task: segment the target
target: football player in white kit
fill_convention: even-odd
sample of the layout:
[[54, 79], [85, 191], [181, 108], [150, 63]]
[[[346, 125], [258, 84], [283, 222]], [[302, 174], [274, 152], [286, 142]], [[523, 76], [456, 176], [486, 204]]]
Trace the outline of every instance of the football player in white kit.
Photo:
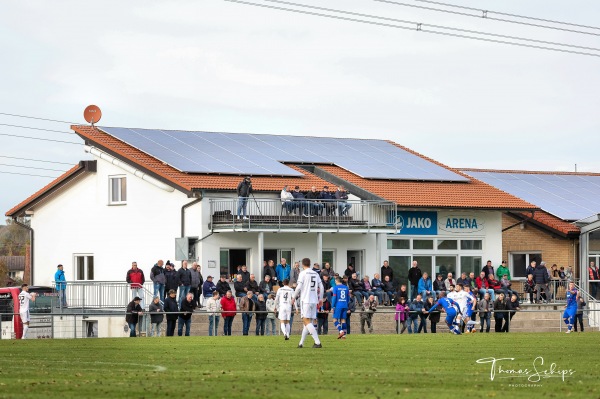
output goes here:
[[301, 303], [301, 315], [304, 326], [301, 339], [298, 348], [303, 348], [305, 338], [310, 333], [314, 340], [313, 348], [320, 348], [322, 347], [315, 328], [312, 322], [317, 317], [317, 308], [321, 306], [324, 290], [320, 275], [311, 269], [311, 262], [309, 258], [304, 258], [302, 261], [303, 271], [301, 271], [298, 278], [297, 287], [294, 294], [294, 298], [300, 297]]
[[29, 293], [28, 291], [29, 289], [27, 284], [23, 284], [21, 287], [22, 290], [18, 297], [20, 305], [20, 315], [23, 326], [23, 331], [21, 339], [26, 339], [27, 334], [29, 327], [30, 317], [29, 306], [29, 302], [31, 301], [35, 302], [36, 293]]
[[291, 329], [290, 321], [292, 312], [292, 306], [294, 295], [294, 290], [289, 287], [289, 280], [284, 278], [283, 283], [283, 287], [279, 288], [276, 295], [275, 302], [276, 310], [278, 313], [278, 317], [281, 323], [281, 329], [284, 335], [285, 340], [289, 340]]

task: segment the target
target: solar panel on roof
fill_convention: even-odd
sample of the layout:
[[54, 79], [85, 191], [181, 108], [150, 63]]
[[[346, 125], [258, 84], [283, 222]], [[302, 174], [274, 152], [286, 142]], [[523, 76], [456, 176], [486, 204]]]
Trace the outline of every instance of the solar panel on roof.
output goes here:
[[103, 127], [101, 130], [183, 172], [291, 176], [299, 176], [303, 174], [281, 163], [299, 163], [334, 164], [364, 178], [406, 180], [453, 181], [468, 181], [468, 179], [454, 172], [382, 140], [369, 140], [334, 138], [203, 132], [156, 130]]
[[566, 220], [578, 220], [600, 212], [600, 176], [560, 174], [553, 174], [506, 172], [479, 172], [465, 171], [465, 173], [538, 206], [547, 212]]

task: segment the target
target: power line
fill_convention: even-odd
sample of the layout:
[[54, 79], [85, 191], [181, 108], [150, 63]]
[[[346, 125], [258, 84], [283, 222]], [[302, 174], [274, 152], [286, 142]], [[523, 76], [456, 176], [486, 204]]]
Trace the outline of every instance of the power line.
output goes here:
[[483, 13], [493, 13], [495, 14], [513, 17], [532, 20], [557, 24], [577, 27], [591, 29], [600, 30], [600, 27], [591, 26], [560, 21], [540, 18], [508, 13], [496, 11], [487, 10], [464, 6], [434, 1], [428, 0], [414, 0], [414, 1], [439, 5], [456, 8], [482, 12]]
[[[512, 45], [522, 47], [533, 48], [552, 51], [591, 56], [600, 58], [600, 54], [596, 54], [578, 51], [521, 43], [485, 38], [439, 31], [422, 29], [422, 24], [412, 22], [417, 28], [407, 27], [385, 23], [345, 17], [308, 11], [294, 9], [263, 4], [259, 4], [240, 0], [222, 0], [229, 2], [254, 6], [259, 7], [291, 12], [322, 17], [347, 21], [387, 27], [415, 31], [413, 30], [429, 33], [453, 37], [462, 38], [502, 44]], [[298, 5], [301, 7], [310, 7], [312, 6]], [[266, 0], [270, 2], [275, 0]]]
[[600, 33], [588, 32], [545, 25], [512, 20], [508, 19], [491, 17], [487, 15], [488, 11], [484, 10], [478, 10], [482, 12], [481, 16], [464, 12], [454, 11], [432, 7], [422, 6], [394, 1], [386, 0], [373, 0], [373, 1], [421, 9], [432, 11], [442, 12], [457, 15], [480, 18], [502, 22], [517, 24], [547, 29], [563, 31], [573, 33], [597, 36], [600, 36]]
[[21, 160], [37, 162], [52, 163], [57, 164], [70, 165], [74, 165], [71, 163], [55, 161], [41, 160], [25, 158], [15, 157], [10, 156], [0, 155], [0, 158], [5, 158]]
[[63, 123], [72, 124], [78, 124], [77, 122], [73, 122], [57, 120], [50, 119], [37, 117], [23, 115], [7, 113], [0, 112], [0, 115], [4, 115], [9, 116], [23, 118], [41, 120], [46, 121]]
[[42, 138], [26, 136], [1, 133], [0, 132], [0, 136], [5, 136], [21, 138], [37, 140], [55, 142], [68, 144], [81, 145], [81, 143], [77, 143], [68, 141], [66, 141], [51, 139]]
[[0, 171], [0, 174], [7, 174], [18, 175], [27, 176], [42, 177], [55, 179], [59, 176], [52, 176], [42, 175], [32, 174], [20, 173], [14, 172]]
[[368, 14], [359, 13], [342, 10], [326, 8], [278, 0], [264, 0], [264, 1], [319, 10], [362, 17], [409, 24], [417, 26], [417, 30], [423, 30], [423, 27], [428, 27], [453, 31], [464, 33], [469, 33], [506, 39], [510, 39], [544, 44], [582, 49], [596, 51], [600, 51], [600, 48], [588, 47], [562, 43], [507, 35], [457, 28], [439, 25], [420, 23], [417, 22]]
[[42, 168], [29, 166], [21, 165], [10, 164], [0, 163], [0, 166], [4, 166], [17, 167], [31, 169], [43, 170], [50, 171], [65, 172], [65, 170], [54, 169], [46, 168]]
[[32, 127], [26, 126], [17, 125], [7, 124], [0, 123], [0, 126], [4, 126], [18, 128], [33, 130], [43, 131], [54, 132], [58, 133], [65, 134], [75, 135], [75, 133], [49, 129]]

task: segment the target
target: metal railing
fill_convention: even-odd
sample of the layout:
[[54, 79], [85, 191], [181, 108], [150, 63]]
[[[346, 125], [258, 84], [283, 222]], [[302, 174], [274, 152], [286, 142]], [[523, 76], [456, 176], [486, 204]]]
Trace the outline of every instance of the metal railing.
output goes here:
[[[127, 306], [134, 297], [133, 291], [130, 284], [125, 282], [105, 281], [75, 281], [66, 283], [66, 298], [67, 308], [84, 309], [120, 309]], [[145, 282], [141, 290], [135, 293], [142, 298], [142, 305], [145, 309], [152, 301], [154, 290], [154, 286], [153, 282]], [[62, 308], [63, 304], [58, 300], [58, 307]], [[51, 282], [54, 286], [56, 282]]]
[[246, 207], [246, 219], [242, 210], [238, 216], [238, 208], [242, 200], [237, 198], [219, 199], [210, 199], [210, 230], [221, 229], [228, 229], [248, 231], [254, 229], [272, 229], [281, 230], [293, 228], [326, 228], [335, 230], [353, 228], [364, 229], [368, 230], [373, 229], [395, 231], [397, 227], [396, 217], [397, 207], [394, 202], [386, 201], [349, 201], [297, 200], [283, 202], [279, 199], [263, 199], [248, 197]]

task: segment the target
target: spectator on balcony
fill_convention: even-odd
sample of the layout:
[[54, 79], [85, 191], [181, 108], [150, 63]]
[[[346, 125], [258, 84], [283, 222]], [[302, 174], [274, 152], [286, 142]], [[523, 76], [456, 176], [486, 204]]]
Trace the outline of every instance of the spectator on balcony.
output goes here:
[[493, 309], [493, 302], [489, 293], [487, 291], [481, 300], [477, 302], [477, 307], [479, 312], [480, 322], [480, 332], [483, 332], [484, 324], [487, 324], [486, 333], [489, 333], [490, 329], [490, 324], [491, 316]]
[[335, 273], [333, 269], [331, 267], [329, 262], [325, 262], [324, 265], [323, 269], [321, 271], [321, 278], [323, 279], [324, 276], [327, 275], [329, 276], [329, 280], [333, 282], [334, 276], [335, 278]]
[[489, 274], [495, 274], [494, 272], [494, 268], [492, 265], [492, 261], [490, 260], [489, 259], [484, 267], [483, 265], [482, 272], [485, 272], [485, 276], [489, 276]]
[[307, 202], [304, 194], [299, 190], [299, 186], [295, 186], [294, 191], [292, 191], [292, 195], [297, 208], [299, 209], [301, 214], [305, 217], [309, 217], [308, 202]]
[[369, 330], [370, 335], [373, 333], [372, 316], [377, 311], [378, 302], [374, 295], [370, 295], [365, 298], [362, 309], [361, 318], [361, 333], [364, 334], [366, 333], [365, 328], [365, 322]]
[[59, 296], [60, 300], [60, 304], [63, 308], [67, 307], [66, 296], [66, 288], [67, 284], [65, 275], [62, 264], [59, 264], [57, 267], [54, 278], [56, 286], [56, 290]]
[[241, 299], [240, 304], [240, 311], [242, 311], [243, 335], [248, 336], [249, 330], [253, 315], [253, 313], [256, 309], [255, 301], [253, 297], [254, 296], [252, 291], [248, 291], [246, 295]]
[[133, 297], [141, 297], [141, 305], [144, 309], [144, 303], [143, 299], [144, 295], [144, 291], [143, 286], [145, 282], [144, 274], [142, 270], [138, 268], [137, 262], [134, 261], [130, 270], [128, 270], [126, 277], [126, 282], [130, 284], [131, 291]]
[[456, 286], [456, 284], [457, 284], [455, 279], [453, 279], [453, 275], [451, 272], [447, 274], [447, 278], [444, 281], [446, 287], [446, 291], [449, 291], [449, 289], [451, 285]]
[[[286, 259], [285, 258], [281, 258], [281, 263], [277, 265], [276, 270], [277, 278], [280, 287], [283, 286], [282, 283], [284, 279], [286, 279], [290, 280], [290, 267], [287, 263]], [[292, 282], [289, 283], [292, 284]]]
[[231, 330], [234, 319], [236, 315], [236, 302], [230, 289], [222, 299], [221, 297], [221, 307], [222, 311], [221, 315], [223, 319], [224, 328], [223, 332], [225, 336], [231, 336]]
[[394, 277], [393, 270], [389, 265], [389, 261], [385, 260], [381, 268], [381, 272], [380, 277], [382, 281], [384, 281], [386, 276], [389, 276], [389, 281], [393, 283], [394, 281]]
[[204, 298], [204, 303], [209, 299], [213, 297], [213, 292], [217, 291], [217, 287], [216, 286], [213, 282], [213, 276], [208, 276], [205, 282], [203, 283], [202, 288], [202, 294]]
[[437, 274], [436, 278], [433, 282], [433, 289], [435, 292], [437, 297], [439, 297], [440, 292], [448, 290], [447, 289], [443, 277], [441, 274]]
[[480, 272], [480, 276], [476, 278], [476, 282], [477, 290], [481, 300], [483, 297], [485, 293], [489, 293], [492, 301], [494, 301], [495, 297], [495, 295], [494, 290], [490, 288], [484, 271]]
[[243, 282], [242, 277], [239, 273], [236, 277], [236, 281], [234, 283], [235, 296], [238, 298], [244, 297], [246, 296], [246, 292], [245, 288], [246, 284]]
[[[297, 284], [298, 278], [299, 278], [300, 270], [299, 262], [294, 262], [293, 268], [289, 272], [289, 284], [290, 286], [296, 284]], [[282, 285], [282, 280], [280, 280], [279, 282], [280, 288]]]
[[182, 302], [180, 309], [180, 312], [178, 320], [178, 336], [183, 336], [183, 328], [185, 325], [185, 336], [189, 336], [191, 327], [191, 318], [194, 311], [196, 307], [194, 303], [193, 294], [189, 291]]
[[263, 267], [263, 280], [266, 275], [270, 276], [270, 281], [272, 285], [277, 283], [277, 275], [275, 269], [274, 261], [272, 260], [267, 261], [269, 262], [265, 261], [265, 265]]
[[264, 298], [268, 298], [269, 294], [273, 293], [273, 288], [270, 275], [265, 275], [264, 279], [260, 283], [258, 288], [258, 292], [264, 296]]
[[[424, 309], [430, 321], [430, 325], [431, 333], [436, 333], [436, 325], [440, 322], [441, 310], [439, 306], [433, 307], [435, 301], [434, 301], [433, 297], [428, 297], [426, 303], [425, 301]], [[426, 330], [425, 328], [425, 332], [427, 332]]]
[[385, 276], [384, 281], [383, 279], [381, 287], [384, 293], [384, 304], [386, 304], [390, 306], [393, 306], [396, 301], [395, 296], [395, 292], [393, 284], [391, 281], [389, 276]]
[[247, 219], [247, 205], [249, 197], [253, 190], [251, 180], [249, 176], [243, 179], [237, 186], [238, 205], [237, 212], [237, 219], [240, 219], [240, 217], [243, 213], [243, 219]]
[[239, 273], [242, 277], [242, 281], [245, 283], [247, 283], [249, 281], [250, 277], [250, 272], [248, 272], [247, 267], [246, 265], [242, 265]]
[[424, 272], [422, 276], [418, 283], [417, 289], [419, 294], [420, 293], [422, 298], [427, 298], [428, 296], [432, 296], [436, 299], [435, 292], [433, 292], [433, 291], [431, 279], [429, 278], [428, 273]]
[[536, 299], [536, 303], [540, 303], [540, 298], [542, 290], [546, 295], [549, 300], [549, 292], [548, 283], [549, 279], [548, 272], [546, 266], [546, 262], [542, 261], [540, 264], [535, 267], [533, 274], [533, 279], [536, 284], [536, 292], [537, 290]]
[[407, 324], [409, 313], [409, 307], [406, 303], [406, 298], [402, 297], [396, 305], [396, 312], [395, 316], [396, 324], [396, 333], [402, 334], [407, 328]]
[[221, 311], [221, 305], [218, 291], [213, 291], [211, 296], [206, 302], [206, 311], [208, 315], [209, 325], [208, 330], [209, 336], [217, 336], [218, 327], [219, 323], [219, 314]]
[[507, 263], [504, 259], [498, 267], [498, 268], [496, 272], [498, 279], [502, 279], [505, 274], [507, 275], [509, 281], [510, 279], [511, 281], [511, 276], [509, 268], [507, 267]]
[[286, 211], [287, 214], [294, 212], [297, 207], [297, 203], [294, 202], [294, 197], [290, 191], [289, 192], [288, 187], [289, 186], [285, 185], [282, 190], [280, 196], [280, 200], [281, 198], [282, 205]]
[[276, 323], [275, 318], [276, 320], [275, 314], [276, 310], [275, 293], [271, 292], [268, 296], [266, 303], [267, 314], [266, 323], [266, 336], [272, 335], [276, 335]]
[[250, 278], [247, 283], [246, 282], [245, 289], [246, 293], [250, 291], [251, 291], [255, 294], [252, 298], [256, 304], [258, 297], [259, 287], [258, 283], [255, 278], [254, 274], [250, 274]]
[[414, 260], [408, 274], [408, 279], [410, 283], [411, 287], [410, 296], [411, 300], [415, 299], [418, 292], [418, 287], [419, 281], [422, 277], [422, 273], [420, 269], [416, 260]]
[[321, 193], [317, 191], [315, 186], [312, 186], [311, 190], [307, 192], [306, 197], [309, 201], [308, 200], [309, 211], [309, 215], [314, 216], [318, 216], [322, 213], [324, 206], [320, 201], [321, 197]]
[[354, 272], [355, 274], [354, 266], [353, 264], [349, 264], [347, 268], [344, 273], [345, 276], [349, 278], [351, 277]]
[[383, 286], [383, 282], [381, 281], [380, 276], [377, 272], [376, 274], [375, 272], [374, 277], [371, 281], [371, 291], [375, 296], [378, 300], [379, 303], [385, 305], [386, 307], [389, 303], [388, 301], [384, 301], [384, 292], [382, 286]]
[[324, 186], [323, 189], [320, 194], [320, 197], [323, 202], [324, 207], [326, 214], [326, 216], [330, 216], [334, 214], [335, 214], [335, 194], [330, 191], [328, 186]]
[[469, 282], [470, 282], [468, 277], [467, 276], [466, 272], [462, 272], [460, 277], [456, 280], [456, 284], [462, 284], [464, 288], [464, 286], [468, 286], [470, 285]]
[[339, 186], [335, 194], [335, 198], [337, 202], [338, 210], [338, 214], [340, 217], [345, 216], [347, 216], [349, 210], [352, 206], [352, 204], [348, 203], [348, 194], [345, 190], [343, 186]]
[[220, 298], [224, 297], [229, 290], [231, 289], [230, 286], [229, 282], [226, 281], [226, 275], [221, 275], [219, 280], [216, 285], [216, 291], [218, 291]]
[[267, 315], [267, 310], [265, 298], [262, 294], [259, 294], [255, 303], [256, 309], [255, 307], [256, 317], [256, 324], [255, 335], [259, 335], [264, 336], [265, 334], [265, 326]]
[[[200, 295], [202, 294], [204, 281], [203, 277], [201, 273], [200, 268], [197, 262], [193, 262], [192, 267], [189, 271], [190, 271], [191, 279], [190, 291], [193, 295], [194, 303], [196, 307], [202, 307], [202, 303], [200, 300]], [[210, 295], [204, 297], [205, 300], [209, 298], [212, 294], [208, 294]]]
[[162, 301], [165, 297], [165, 285], [166, 283], [165, 270], [162, 265], [164, 264], [163, 260], [158, 260], [156, 264], [152, 267], [150, 275], [151, 280], [154, 284], [154, 291], [153, 296], [159, 296]]
[[356, 298], [358, 305], [362, 304], [364, 299], [365, 293], [364, 287], [362, 281], [357, 278], [357, 274], [354, 272], [348, 280], [348, 287], [350, 291]]
[[321, 307], [318, 309], [317, 318], [317, 331], [318, 335], [328, 335], [328, 318], [331, 311], [331, 302], [324, 296]]
[[143, 315], [143, 310], [139, 303], [143, 300], [137, 295], [128, 305], [126, 311], [126, 321], [129, 327], [130, 331], [130, 337], [136, 337], [136, 328], [139, 320], [139, 316]]
[[177, 271], [177, 275], [179, 283], [179, 292], [178, 301], [181, 310], [182, 303], [185, 299], [187, 295], [190, 291], [192, 281], [191, 277], [191, 273], [187, 265], [187, 261], [182, 261], [182, 267]]
[[176, 299], [177, 290], [171, 288], [167, 293], [167, 297], [164, 303], [164, 310], [166, 314], [167, 323], [166, 336], [174, 336], [174, 333], [178, 316], [179, 308]]
[[154, 336], [159, 337], [161, 336], [161, 327], [164, 320], [164, 312], [163, 307], [160, 301], [160, 297], [158, 295], [154, 297], [152, 303], [149, 305], [150, 319], [151, 324], [149, 334], [150, 338]]

